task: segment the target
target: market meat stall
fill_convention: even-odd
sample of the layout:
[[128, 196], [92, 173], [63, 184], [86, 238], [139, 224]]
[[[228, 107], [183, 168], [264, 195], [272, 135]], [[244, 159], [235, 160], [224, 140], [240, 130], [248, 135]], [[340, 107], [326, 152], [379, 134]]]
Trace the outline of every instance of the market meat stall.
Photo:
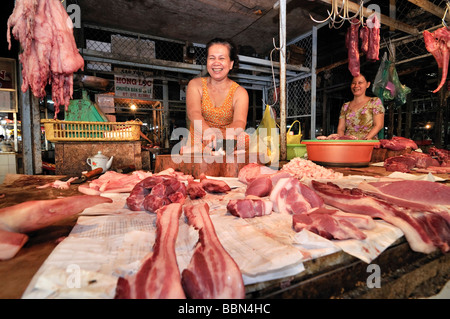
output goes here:
[[[248, 219], [238, 218], [227, 213], [225, 206], [230, 199], [242, 197], [243, 188], [235, 178], [222, 178], [232, 187], [228, 194], [211, 194], [199, 201], [209, 203], [211, 217], [221, 242], [240, 266], [244, 278], [246, 298], [364, 298], [368, 297], [395, 298], [420, 297], [424, 293], [430, 295], [437, 293], [435, 289], [445, 283], [448, 273], [449, 255], [438, 251], [428, 254], [413, 252], [401, 233], [391, 229], [389, 242], [382, 252], [375, 253], [369, 260], [363, 260], [364, 250], [358, 256], [335, 245], [327, 246], [326, 241], [311, 241], [317, 247], [306, 249], [300, 245], [292, 245], [292, 236], [299, 236], [292, 228], [292, 221], [286, 215], [274, 213], [270, 216], [257, 217]], [[84, 211], [78, 219], [72, 218], [65, 222], [33, 233], [29, 241], [14, 259], [0, 262], [0, 275], [7, 288], [2, 291], [4, 298], [36, 297], [45, 290], [46, 279], [55, 280], [66, 270], [67, 263], [79, 265], [92, 286], [74, 290], [72, 297], [69, 291], [54, 291], [45, 297], [65, 297], [83, 298], [96, 297], [111, 298], [117, 279], [112, 273], [133, 271], [137, 261], [144, 257], [151, 249], [154, 231], [154, 214], [127, 210], [125, 202], [128, 194], [109, 194], [115, 200], [111, 207], [95, 207]], [[76, 185], [72, 185], [68, 191], [53, 189], [36, 189], [35, 184], [45, 184], [50, 177], [30, 176], [10, 176], [3, 187], [6, 196], [3, 205], [17, 201], [18, 194], [29, 193], [36, 199], [79, 193]], [[353, 174], [378, 177], [392, 174], [381, 167], [372, 166], [367, 168], [333, 168], [345, 175]], [[370, 274], [368, 264], [374, 264], [380, 267], [382, 276], [381, 289], [372, 289], [367, 285]], [[196, 239], [182, 217], [178, 234], [186, 246], [192, 247]], [[179, 260], [180, 269], [186, 267], [190, 252], [184, 251], [184, 257]], [[246, 249], [256, 250], [256, 254], [243, 259], [237, 251], [241, 250], [241, 254], [246, 255]], [[92, 254], [88, 261], [77, 260], [88, 253]], [[101, 286], [99, 296], [94, 292], [97, 288], [95, 281]], [[327, 253], [313, 254], [325, 248]], [[26, 262], [28, 267], [18, 267]], [[97, 263], [93, 270], [92, 263]]]

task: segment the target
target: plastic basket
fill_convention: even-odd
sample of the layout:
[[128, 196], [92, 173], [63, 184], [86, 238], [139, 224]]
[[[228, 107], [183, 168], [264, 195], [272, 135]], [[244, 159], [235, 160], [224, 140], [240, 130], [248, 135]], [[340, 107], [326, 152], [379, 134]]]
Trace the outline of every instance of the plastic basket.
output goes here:
[[304, 157], [306, 153], [307, 149], [306, 150], [306, 145], [300, 144], [287, 144], [287, 160], [290, 160], [296, 157]]
[[140, 139], [140, 131], [142, 122], [138, 121], [116, 122], [96, 122], [74, 121], [46, 120], [41, 120], [41, 122], [44, 126], [45, 133], [47, 140], [51, 142], [68, 141], [135, 141]]

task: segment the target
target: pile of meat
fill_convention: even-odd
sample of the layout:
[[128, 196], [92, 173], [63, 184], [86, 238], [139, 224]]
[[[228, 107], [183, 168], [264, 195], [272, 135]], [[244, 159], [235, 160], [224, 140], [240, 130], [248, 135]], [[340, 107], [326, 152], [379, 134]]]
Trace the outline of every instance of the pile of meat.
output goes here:
[[[362, 53], [366, 54], [366, 60], [370, 62], [374, 62], [379, 60], [380, 36], [380, 22], [376, 14], [372, 14], [366, 21], [365, 25], [361, 25], [361, 22], [357, 19], [352, 19], [351, 24], [346, 34], [345, 44], [348, 51], [348, 67], [353, 77], [360, 75], [360, 55], [359, 46], [361, 49]], [[361, 45], [359, 44], [361, 39]]]
[[46, 85], [51, 82], [52, 88], [52, 98], [55, 109], [55, 120], [59, 111], [59, 106], [63, 105], [67, 108], [73, 93], [73, 73], [84, 68], [84, 61], [78, 51], [73, 34], [73, 24], [60, 0], [17, 0], [13, 12], [7, 21], [7, 40], [11, 48], [10, 29], [15, 39], [19, 41], [23, 50], [19, 55], [19, 59], [22, 65], [22, 71], [23, 81], [21, 89], [25, 93], [30, 86], [33, 93], [37, 98], [44, 98], [46, 94]]
[[431, 147], [429, 153], [425, 153], [414, 151], [408, 154], [389, 157], [384, 161], [384, 166], [387, 171], [396, 171], [408, 173], [412, 171], [423, 173], [432, 173], [441, 174], [450, 173], [450, 163], [448, 160], [448, 151]]
[[[135, 184], [126, 200], [128, 208], [134, 211], [144, 210], [149, 212], [154, 213], [161, 207], [174, 203], [178, 203], [183, 204], [187, 196], [193, 199], [204, 197], [207, 193], [226, 193], [231, 190], [228, 184], [224, 181], [206, 178], [205, 174], [201, 174], [199, 182], [195, 181], [191, 175], [185, 175], [180, 172], [176, 172], [171, 168], [145, 178]], [[185, 184], [187, 181], [187, 187]]]
[[413, 140], [406, 138], [398, 136], [395, 136], [390, 139], [380, 139], [380, 145], [375, 147], [379, 147], [390, 150], [397, 151], [406, 150], [404, 149], [410, 148], [413, 150], [419, 149], [417, 145]]
[[287, 172], [296, 177], [300, 179], [304, 178], [317, 179], [335, 179], [343, 177], [343, 174], [316, 164], [309, 160], [303, 159], [298, 157], [293, 159], [282, 167], [282, 171]]
[[[425, 181], [393, 181], [385, 182], [361, 183], [357, 188], [349, 189], [342, 188], [330, 182], [322, 182], [312, 179], [309, 186], [292, 176], [276, 179], [278, 173], [270, 173], [264, 168], [259, 168], [266, 173], [255, 178], [256, 164], [248, 164], [244, 171], [239, 178], [243, 183], [247, 184], [247, 195], [245, 199], [233, 200], [229, 202], [227, 208], [230, 213], [241, 218], [249, 218], [271, 214], [269, 210], [272, 205], [272, 212], [291, 214], [294, 230], [299, 231], [306, 229], [326, 238], [331, 239], [366, 239], [363, 230], [375, 228], [373, 218], [381, 219], [401, 229], [413, 250], [418, 252], [429, 253], [437, 249], [447, 253], [450, 249], [450, 190], [448, 186], [437, 183]], [[257, 190], [249, 192], [249, 188]]]

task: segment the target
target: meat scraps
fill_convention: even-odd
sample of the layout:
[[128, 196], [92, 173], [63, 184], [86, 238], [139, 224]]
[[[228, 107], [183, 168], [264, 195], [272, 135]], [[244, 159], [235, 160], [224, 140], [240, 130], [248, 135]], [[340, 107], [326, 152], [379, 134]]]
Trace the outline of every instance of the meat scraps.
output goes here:
[[194, 299], [243, 299], [245, 296], [245, 289], [240, 269], [234, 260], [223, 247], [216, 234], [214, 226], [209, 216], [209, 207], [207, 203], [194, 205], [185, 205], [184, 212], [190, 225], [199, 231], [199, 239], [195, 247], [194, 253], [188, 266], [182, 273], [182, 284], [185, 292], [188, 297]]
[[174, 202], [183, 204], [186, 197], [186, 188], [185, 184], [174, 177], [166, 175], [153, 175], [146, 178], [136, 184], [130, 194], [126, 199], [127, 205], [130, 210], [136, 211], [145, 210], [154, 213], [160, 208]]
[[73, 92], [73, 73], [84, 68], [84, 61], [78, 51], [73, 34], [73, 24], [60, 0], [16, 0], [14, 9], [7, 22], [7, 39], [10, 49], [11, 45], [10, 33], [19, 41], [23, 50], [19, 55], [19, 59], [22, 65], [22, 72], [23, 80], [21, 89], [24, 93], [30, 87], [34, 95], [39, 98], [43, 98], [47, 95], [45, 88], [48, 83], [52, 85], [52, 99], [54, 103], [56, 120], [60, 105], [64, 105], [67, 111]]
[[181, 283], [180, 271], [177, 262], [175, 250], [175, 245], [178, 234], [179, 221], [182, 211], [182, 205], [178, 203], [172, 203], [159, 209], [156, 211], [156, 236], [152, 252], [148, 254], [142, 263], [137, 273], [126, 277], [120, 277], [117, 282], [115, 298], [118, 299], [184, 299], [185, 295]]

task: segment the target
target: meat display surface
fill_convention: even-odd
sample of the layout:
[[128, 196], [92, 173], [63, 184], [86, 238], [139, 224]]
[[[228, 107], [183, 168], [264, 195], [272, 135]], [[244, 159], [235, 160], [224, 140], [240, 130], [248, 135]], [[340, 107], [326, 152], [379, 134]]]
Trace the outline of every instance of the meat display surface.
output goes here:
[[370, 196], [365, 193], [360, 189], [356, 188], [350, 189], [346, 188], [342, 188], [330, 182], [324, 183], [312, 181], [313, 188], [320, 194], [326, 204], [333, 206], [347, 212], [358, 214], [365, 214], [375, 218], [380, 218], [402, 230], [412, 250], [424, 253], [430, 253], [438, 248], [443, 252], [449, 251], [450, 237], [450, 226], [441, 215], [430, 212], [417, 211], [407, 207], [399, 206], [384, 200]]
[[39, 98], [43, 98], [47, 95], [45, 89], [47, 84], [52, 84], [52, 99], [54, 103], [56, 120], [59, 110], [59, 106], [63, 104], [67, 108], [73, 93], [73, 73], [84, 68], [84, 61], [78, 51], [73, 34], [73, 24], [61, 2], [57, 0], [17, 0], [14, 9], [7, 22], [7, 40], [11, 48], [11, 33], [20, 43], [23, 49], [19, 56], [22, 67], [23, 80], [21, 89], [24, 93], [30, 87], [34, 95]]
[[186, 297], [182, 287], [180, 273], [176, 258], [175, 249], [175, 245], [178, 234], [179, 221], [182, 211], [182, 205], [178, 203], [172, 203], [157, 210], [156, 228], [157, 228], [155, 241], [152, 252], [148, 254], [138, 270], [134, 275], [126, 277], [119, 277], [117, 285], [115, 299], [182, 299]]
[[237, 264], [224, 248], [217, 237], [214, 226], [209, 216], [209, 207], [207, 203], [195, 205], [185, 205], [184, 212], [190, 224], [199, 231], [199, 239], [195, 247], [194, 253], [188, 267], [182, 271], [182, 284], [187, 296], [193, 299], [241, 299], [245, 298], [245, 289], [241, 272]]

